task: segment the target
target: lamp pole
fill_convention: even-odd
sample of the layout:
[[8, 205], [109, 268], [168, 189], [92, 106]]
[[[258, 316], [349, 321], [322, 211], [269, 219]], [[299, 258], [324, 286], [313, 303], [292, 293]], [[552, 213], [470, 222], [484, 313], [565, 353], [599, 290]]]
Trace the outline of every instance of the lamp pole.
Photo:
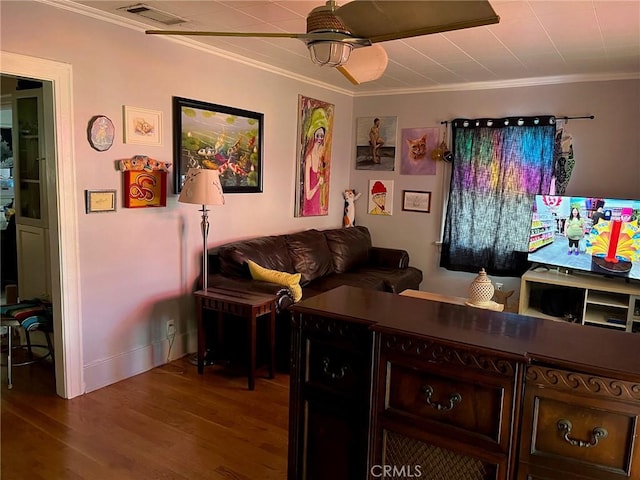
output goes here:
[[206, 291], [208, 288], [208, 262], [207, 239], [209, 230], [208, 211], [209, 211], [204, 204], [201, 208], [202, 215], [201, 228], [203, 239], [203, 248], [202, 252], [203, 257], [202, 264], [202, 289]]

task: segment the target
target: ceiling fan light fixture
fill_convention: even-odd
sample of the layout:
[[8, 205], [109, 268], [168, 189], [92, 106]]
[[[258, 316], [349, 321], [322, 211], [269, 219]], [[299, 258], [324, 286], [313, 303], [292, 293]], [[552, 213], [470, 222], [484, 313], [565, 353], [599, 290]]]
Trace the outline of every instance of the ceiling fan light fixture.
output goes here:
[[353, 47], [349, 43], [336, 41], [317, 41], [308, 43], [308, 48], [310, 53], [311, 59], [315, 64], [322, 66], [336, 67], [345, 64], [349, 59]]

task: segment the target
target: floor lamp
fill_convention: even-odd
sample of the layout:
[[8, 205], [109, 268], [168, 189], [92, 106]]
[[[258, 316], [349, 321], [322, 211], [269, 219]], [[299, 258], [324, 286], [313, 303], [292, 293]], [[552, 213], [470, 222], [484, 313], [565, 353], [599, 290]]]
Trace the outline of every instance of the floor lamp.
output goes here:
[[208, 214], [209, 210], [205, 206], [212, 205], [224, 205], [225, 202], [222, 187], [219, 178], [219, 174], [218, 170], [191, 168], [189, 169], [181, 192], [178, 199], [180, 203], [198, 204], [202, 205], [201, 211], [202, 215], [201, 227], [203, 244], [202, 263], [202, 290], [208, 289], [208, 270], [207, 239], [209, 228]]

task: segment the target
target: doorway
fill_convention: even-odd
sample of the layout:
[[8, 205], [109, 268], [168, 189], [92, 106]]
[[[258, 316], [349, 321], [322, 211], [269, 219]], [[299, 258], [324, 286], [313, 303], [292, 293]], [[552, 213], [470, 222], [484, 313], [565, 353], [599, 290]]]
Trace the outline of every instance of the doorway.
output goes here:
[[47, 204], [51, 234], [49, 238], [49, 252], [51, 263], [51, 292], [54, 309], [54, 328], [56, 393], [63, 398], [72, 398], [84, 393], [82, 346], [78, 249], [77, 206], [75, 167], [72, 92], [72, 73], [70, 65], [44, 59], [0, 51], [0, 74], [38, 80], [51, 86], [43, 91], [50, 123], [53, 128], [50, 151], [54, 153], [47, 163], [47, 176], [51, 183], [47, 197]]
[[0, 226], [2, 233], [2, 261], [1, 268], [2, 288], [11, 285], [17, 285], [20, 298], [25, 299], [37, 298], [51, 300], [49, 256], [48, 200], [46, 190], [48, 169], [46, 165], [47, 158], [52, 158], [53, 120], [52, 105], [43, 105], [44, 90], [51, 91], [51, 83], [0, 74], [1, 109], [0, 170], [1, 199]]
[[0, 288], [5, 302], [5, 289], [7, 285], [17, 285], [17, 249], [14, 212], [15, 208], [14, 169], [15, 165], [13, 151], [13, 142], [12, 133], [13, 129], [12, 100], [12, 92], [16, 89], [17, 79], [0, 75], [0, 230], [1, 238], [0, 243], [1, 249], [0, 272]]

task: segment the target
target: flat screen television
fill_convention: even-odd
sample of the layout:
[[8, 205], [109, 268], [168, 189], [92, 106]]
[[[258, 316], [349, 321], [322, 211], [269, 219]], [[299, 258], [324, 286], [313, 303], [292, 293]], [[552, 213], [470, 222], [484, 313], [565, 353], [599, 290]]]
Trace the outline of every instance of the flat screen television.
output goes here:
[[569, 271], [584, 271], [596, 274], [628, 278], [634, 280], [640, 280], [640, 200], [591, 197], [536, 195], [532, 215], [528, 259], [535, 267], [540, 265], [560, 267]]

